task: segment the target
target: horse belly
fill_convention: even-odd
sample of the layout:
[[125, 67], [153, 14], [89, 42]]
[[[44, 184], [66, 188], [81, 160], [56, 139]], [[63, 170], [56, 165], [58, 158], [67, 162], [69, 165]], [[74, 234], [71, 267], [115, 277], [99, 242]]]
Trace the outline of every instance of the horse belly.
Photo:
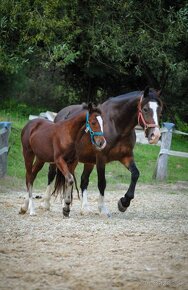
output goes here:
[[86, 154], [83, 154], [79, 155], [79, 162], [84, 163], [89, 163], [96, 164], [96, 155], [92, 155], [92, 156]]
[[106, 157], [107, 157], [107, 162], [116, 161], [120, 161], [122, 158], [127, 157], [128, 157], [132, 156], [133, 152], [132, 147], [127, 144], [125, 144], [121, 143], [110, 149], [109, 151]]
[[85, 149], [80, 151], [80, 150], [77, 151], [77, 155], [78, 155], [79, 162], [84, 163], [90, 163], [95, 164], [96, 162], [96, 154], [94, 150], [92, 150], [92, 145], [91, 148], [85, 148]]

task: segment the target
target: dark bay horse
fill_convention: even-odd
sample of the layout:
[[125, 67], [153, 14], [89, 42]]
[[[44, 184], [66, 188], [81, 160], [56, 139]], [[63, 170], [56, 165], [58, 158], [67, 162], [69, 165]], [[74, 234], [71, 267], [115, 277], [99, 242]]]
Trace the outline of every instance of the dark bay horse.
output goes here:
[[[37, 174], [42, 168], [45, 162], [55, 164], [57, 171], [62, 173], [60, 174], [64, 177], [64, 181], [61, 185], [56, 184], [56, 189], [60, 190], [63, 186], [63, 194], [65, 206], [64, 205], [63, 212], [64, 216], [69, 216], [70, 208], [70, 204], [72, 200], [72, 189], [74, 180], [73, 176], [75, 168], [78, 162], [77, 146], [84, 136], [84, 147], [86, 152], [88, 146], [92, 148], [94, 153], [96, 149], [101, 150], [106, 146], [106, 141], [103, 135], [103, 121], [101, 116], [101, 112], [96, 106], [95, 108], [90, 104], [87, 106], [82, 104], [82, 111], [73, 113], [67, 120], [65, 120], [55, 123], [42, 119], [38, 118], [28, 122], [22, 131], [21, 136], [26, 172], [26, 184], [28, 193], [28, 197], [25, 201], [24, 205], [20, 208], [20, 213], [25, 213], [29, 207], [30, 215], [35, 215], [35, 210], [32, 195], [32, 186]], [[85, 133], [89, 132], [90, 137]]]
[[[131, 183], [125, 195], [119, 200], [118, 205], [119, 211], [124, 212], [129, 206], [131, 201], [134, 197], [135, 188], [139, 175], [139, 171], [136, 166], [134, 159], [133, 152], [136, 140], [135, 130], [134, 129], [137, 124], [140, 124], [143, 128], [150, 144], [156, 144], [160, 138], [159, 119], [162, 109], [162, 103], [160, 97], [160, 92], [153, 89], [146, 88], [145, 91], [136, 91], [115, 97], [109, 99], [100, 105], [104, 122], [104, 135], [107, 142], [107, 145], [103, 151], [94, 153], [92, 146], [91, 146], [89, 151], [85, 152], [83, 143], [79, 143], [78, 150], [79, 161], [84, 163], [84, 170], [81, 177], [82, 203], [82, 213], [88, 209], [87, 193], [87, 189], [89, 181], [89, 177], [96, 163], [98, 178], [98, 186], [100, 194], [98, 204], [99, 211], [105, 215], [110, 216], [109, 211], [104, 202], [104, 193], [106, 185], [105, 172], [105, 164], [112, 161], [118, 160], [131, 172]], [[82, 110], [81, 105], [75, 105], [64, 108], [60, 111], [55, 118], [55, 122], [59, 122], [59, 120], [69, 117], [76, 111]], [[48, 185], [44, 200], [46, 201], [46, 208], [49, 208], [50, 192]], [[54, 168], [49, 169], [48, 184], [52, 183]]]

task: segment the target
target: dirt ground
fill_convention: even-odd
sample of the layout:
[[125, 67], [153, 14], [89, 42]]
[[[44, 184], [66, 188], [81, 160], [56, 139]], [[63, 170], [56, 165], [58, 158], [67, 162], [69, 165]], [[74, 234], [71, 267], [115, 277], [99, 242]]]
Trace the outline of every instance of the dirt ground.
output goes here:
[[[51, 211], [46, 212], [40, 208], [41, 199], [35, 199], [37, 216], [19, 215], [18, 211], [26, 193], [0, 188], [0, 289], [11, 289], [18, 290], [27, 289], [32, 290], [49, 289], [102, 290], [106, 289], [110, 290], [137, 289], [188, 289], [188, 182], [174, 184], [148, 185], [137, 185], [136, 196], [127, 212], [123, 213], [118, 212], [117, 201], [125, 192], [121, 189], [106, 193], [106, 202], [112, 214], [111, 219], [98, 215], [97, 206], [98, 195], [92, 190], [89, 196], [90, 205], [94, 211], [86, 215], [80, 215], [80, 202], [75, 195], [74, 201], [71, 210], [71, 218], [65, 219], [62, 215], [62, 207], [59, 199], [53, 201]], [[37, 195], [42, 193], [37, 191]]]

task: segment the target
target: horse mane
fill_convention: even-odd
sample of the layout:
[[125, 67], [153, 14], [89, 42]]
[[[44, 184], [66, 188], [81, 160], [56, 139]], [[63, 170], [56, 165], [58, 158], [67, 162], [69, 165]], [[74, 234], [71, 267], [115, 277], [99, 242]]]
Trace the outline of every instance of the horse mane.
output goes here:
[[89, 102], [91, 103], [86, 104], [88, 103], [82, 103], [82, 109], [84, 110], [88, 110], [90, 112], [95, 112], [101, 114], [102, 114], [101, 110], [100, 110], [99, 106], [96, 105], [96, 104]]

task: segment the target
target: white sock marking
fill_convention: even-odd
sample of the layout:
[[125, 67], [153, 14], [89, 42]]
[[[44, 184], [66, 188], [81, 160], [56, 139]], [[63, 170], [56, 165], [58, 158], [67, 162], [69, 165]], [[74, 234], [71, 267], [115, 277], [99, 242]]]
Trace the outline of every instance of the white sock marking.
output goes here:
[[88, 205], [87, 196], [87, 190], [85, 190], [83, 191], [82, 204], [82, 208], [83, 208]]

